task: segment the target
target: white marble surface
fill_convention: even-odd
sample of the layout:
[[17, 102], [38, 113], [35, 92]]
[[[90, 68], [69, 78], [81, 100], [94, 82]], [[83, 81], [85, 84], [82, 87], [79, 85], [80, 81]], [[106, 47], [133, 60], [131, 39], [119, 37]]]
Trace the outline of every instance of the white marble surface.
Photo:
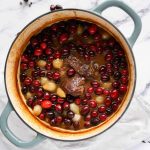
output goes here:
[[[52, 4], [59, 4], [66, 8], [74, 8], [89, 9], [103, 2], [102, 0], [30, 0], [34, 3], [30, 8], [26, 5], [19, 5], [20, 0], [0, 0], [0, 21], [1, 19], [0, 28], [0, 87], [1, 85], [0, 94], [0, 115], [4, 108], [7, 101], [4, 85], [4, 67], [7, 54], [11, 45], [17, 34], [24, 26], [37, 17], [49, 11], [49, 6]], [[150, 89], [149, 91], [150, 83], [150, 54], [150, 14], [150, 0], [122, 0], [129, 5], [138, 13], [142, 20], [143, 27], [140, 36], [136, 42], [133, 48], [133, 52], [135, 57], [137, 69], [137, 83], [135, 92], [137, 96], [140, 95], [144, 98], [145, 102], [144, 104], [141, 101], [141, 105], [149, 104], [150, 97]], [[127, 14], [115, 8], [110, 8], [112, 9], [106, 10], [103, 14], [103, 16], [112, 21], [123, 33], [126, 37], [130, 36], [133, 29], [133, 23], [130, 18]], [[136, 144], [132, 149], [146, 150], [150, 150], [150, 144], [143, 144], [139, 143], [136, 147]], [[0, 143], [0, 149], [10, 149], [4, 143]], [[3, 134], [0, 131], [0, 136], [5, 142]], [[150, 140], [150, 139], [142, 139], [146, 141]], [[18, 119], [15, 115], [16, 120]], [[15, 131], [15, 126], [14, 129]], [[27, 127], [26, 128], [28, 131]]]

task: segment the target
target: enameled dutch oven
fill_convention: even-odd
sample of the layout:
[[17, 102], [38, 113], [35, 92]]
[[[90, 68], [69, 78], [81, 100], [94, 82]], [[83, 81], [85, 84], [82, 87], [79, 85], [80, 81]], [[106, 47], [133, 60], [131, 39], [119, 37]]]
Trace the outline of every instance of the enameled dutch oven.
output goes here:
[[[72, 141], [85, 139], [99, 134], [105, 131], [118, 121], [118, 120], [123, 114], [129, 105], [132, 98], [135, 86], [136, 76], [136, 68], [133, 54], [131, 49], [135, 42], [138, 37], [141, 30], [141, 21], [139, 17], [132, 9], [122, 2], [120, 1], [110, 0], [112, 1], [107, 1], [93, 9], [89, 11], [78, 9], [64, 9], [50, 12], [41, 16], [34, 20], [25, 27], [20, 33], [13, 43], [9, 51], [7, 58], [5, 69], [5, 83], [7, 94], [9, 98], [7, 105], [2, 114], [0, 118], [0, 126], [3, 133], [8, 139], [11, 142], [17, 146], [25, 148], [31, 147], [39, 143], [48, 137], [59, 140]], [[94, 127], [88, 129], [84, 129], [76, 131], [67, 130], [58, 128], [50, 127], [41, 122], [38, 118], [34, 117], [25, 104], [23, 100], [24, 98], [20, 91], [19, 85], [18, 74], [18, 69], [20, 57], [23, 49], [24, 49], [32, 35], [38, 32], [47, 26], [59, 21], [66, 20], [71, 18], [84, 20], [92, 22], [100, 26], [113, 35], [119, 42], [122, 46], [125, 51], [129, 65], [129, 75], [130, 77], [129, 88], [122, 103], [120, 108], [104, 123]], [[100, 15], [107, 8], [113, 6], [118, 7], [125, 11], [134, 21], [134, 30], [130, 38], [126, 39], [117, 28], [113, 25], [107, 20]], [[14, 135], [8, 126], [7, 121], [9, 114], [14, 110], [22, 120], [30, 127], [37, 132], [37, 136], [30, 142], [26, 142], [20, 139]]]

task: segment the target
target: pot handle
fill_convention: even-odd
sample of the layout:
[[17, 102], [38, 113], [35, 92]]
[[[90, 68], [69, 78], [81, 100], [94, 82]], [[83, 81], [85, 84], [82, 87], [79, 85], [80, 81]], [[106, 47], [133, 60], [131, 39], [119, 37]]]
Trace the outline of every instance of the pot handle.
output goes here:
[[105, 2], [104, 2], [98, 6], [93, 9], [92, 10], [97, 12], [101, 14], [104, 10], [108, 8], [113, 6], [118, 7], [125, 11], [133, 20], [134, 24], [134, 30], [131, 36], [132, 37], [130, 37], [127, 39], [131, 47], [133, 47], [133, 46], [139, 35], [141, 31], [142, 25], [141, 19], [140, 18], [135, 11], [123, 2], [122, 1], [114, 0], [109, 0]]
[[12, 133], [13, 132], [9, 129], [7, 121], [10, 114], [13, 110], [13, 109], [10, 103], [8, 102], [5, 108], [0, 117], [0, 127], [2, 132], [9, 141], [15, 145], [22, 148], [28, 148], [33, 146], [41, 142], [45, 139], [46, 139], [46, 137], [38, 133], [37, 134], [35, 138], [31, 141], [24, 141], [22, 140]]

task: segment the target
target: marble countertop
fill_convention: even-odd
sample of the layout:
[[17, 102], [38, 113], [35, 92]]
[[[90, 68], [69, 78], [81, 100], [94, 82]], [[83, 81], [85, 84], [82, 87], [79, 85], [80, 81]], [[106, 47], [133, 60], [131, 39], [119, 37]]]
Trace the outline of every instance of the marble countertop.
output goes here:
[[[6, 57], [10, 47], [18, 32], [20, 32], [23, 27], [38, 16], [50, 11], [48, 7], [52, 4], [59, 4], [63, 6], [63, 8], [78, 8], [87, 10], [94, 7], [104, 1], [102, 0], [45, 0], [30, 0], [32, 3], [31, 7], [24, 4], [20, 5], [21, 0], [0, 0], [0, 21], [1, 19], [0, 28], [0, 84], [1, 88], [0, 95], [0, 115], [7, 101], [6, 96], [4, 85], [4, 68]], [[137, 81], [135, 93], [143, 96], [149, 98], [150, 92], [150, 72], [149, 68], [150, 62], [150, 34], [150, 0], [121, 0], [123, 1], [134, 9], [138, 14], [141, 17], [143, 26], [142, 31], [140, 35], [133, 48], [133, 52], [135, 57], [137, 69]], [[125, 37], [129, 37], [132, 32], [133, 28], [133, 23], [130, 17], [125, 13], [116, 8], [110, 8], [103, 13], [104, 18], [105, 17], [118, 27], [125, 36]], [[135, 149], [143, 149], [147, 150], [150, 149], [150, 144], [139, 144]], [[148, 143], [148, 139], [142, 139], [144, 140]]]

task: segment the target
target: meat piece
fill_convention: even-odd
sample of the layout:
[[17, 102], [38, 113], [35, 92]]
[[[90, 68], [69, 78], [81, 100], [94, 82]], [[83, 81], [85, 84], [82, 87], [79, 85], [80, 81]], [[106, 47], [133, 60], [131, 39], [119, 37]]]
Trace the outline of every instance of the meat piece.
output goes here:
[[65, 77], [63, 80], [62, 82], [61, 80], [61, 84], [60, 84], [63, 89], [66, 93], [71, 95], [74, 96], [82, 96], [84, 92], [84, 90], [85, 78], [80, 76], [81, 75], [76, 74], [74, 77], [70, 78]]
[[85, 64], [87, 63], [81, 61], [81, 60], [74, 56], [70, 55], [66, 60], [67, 63], [73, 68], [75, 68], [73, 69], [81, 75], [88, 79], [92, 78], [96, 78], [97, 74], [96, 75], [96, 70], [94, 68], [93, 62], [92, 60], [89, 64]]

